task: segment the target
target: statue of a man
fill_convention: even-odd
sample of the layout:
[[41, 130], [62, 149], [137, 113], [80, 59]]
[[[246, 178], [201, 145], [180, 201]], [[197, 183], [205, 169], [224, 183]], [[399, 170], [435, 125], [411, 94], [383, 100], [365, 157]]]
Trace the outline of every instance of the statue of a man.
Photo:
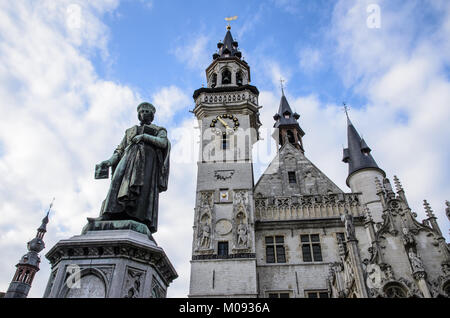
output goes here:
[[101, 209], [100, 220], [134, 220], [146, 224], [152, 234], [157, 231], [159, 193], [167, 190], [168, 183], [170, 146], [166, 129], [152, 124], [156, 109], [151, 103], [141, 103], [137, 108], [140, 125], [136, 125], [126, 130], [125, 135], [111, 158], [100, 163], [101, 168], [112, 167], [112, 178], [110, 188]]
[[348, 240], [356, 239], [355, 238], [355, 231], [353, 221], [353, 216], [350, 214], [349, 214], [348, 210], [345, 210], [345, 214], [341, 215], [341, 220], [344, 224], [346, 232], [346, 236]]

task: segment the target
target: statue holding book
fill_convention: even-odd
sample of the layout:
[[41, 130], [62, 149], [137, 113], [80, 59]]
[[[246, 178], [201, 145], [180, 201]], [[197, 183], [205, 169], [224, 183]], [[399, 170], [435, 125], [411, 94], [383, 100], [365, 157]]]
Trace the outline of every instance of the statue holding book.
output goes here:
[[111, 158], [102, 162], [96, 166], [95, 179], [108, 178], [109, 167], [113, 168], [110, 187], [107, 196], [102, 205], [99, 221], [114, 220], [133, 220], [145, 224], [152, 234], [157, 231], [159, 193], [167, 190], [168, 183], [170, 146], [166, 129], [152, 124], [156, 108], [150, 103], [141, 103], [137, 109], [140, 125], [136, 125], [126, 130], [125, 135]]

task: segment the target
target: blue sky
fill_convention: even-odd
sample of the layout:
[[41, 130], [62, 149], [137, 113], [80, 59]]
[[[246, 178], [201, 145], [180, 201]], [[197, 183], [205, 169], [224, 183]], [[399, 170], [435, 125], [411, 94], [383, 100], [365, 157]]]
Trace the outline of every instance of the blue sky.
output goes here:
[[[174, 84], [184, 88], [188, 92], [200, 87], [205, 80], [203, 72], [216, 48], [216, 43], [224, 37], [226, 24], [224, 17], [237, 15], [238, 19], [232, 22], [232, 32], [244, 52], [261, 60], [266, 55], [272, 59], [277, 59], [281, 65], [290, 65], [293, 79], [289, 86], [291, 93], [304, 94], [314, 92], [327, 102], [356, 101], [360, 104], [365, 98], [351, 93], [351, 89], [344, 87], [337, 71], [331, 63], [324, 63], [316, 73], [305, 71], [297, 66], [299, 52], [305, 47], [319, 47], [326, 53], [334, 43], [328, 38], [326, 30], [330, 27], [334, 1], [303, 1], [293, 4], [287, 9], [270, 2], [254, 1], [236, 1], [218, 2], [213, 5], [207, 1], [195, 1], [191, 2], [179, 1], [163, 2], [153, 1], [151, 5], [143, 1], [125, 1], [112, 13], [105, 15], [104, 21], [111, 33], [108, 48], [113, 66], [98, 57], [94, 62], [97, 72], [108, 78], [137, 88], [143, 96], [149, 96], [160, 87]], [[201, 36], [206, 38], [204, 45], [208, 59], [203, 58], [195, 69], [175, 54], [176, 48], [183, 47], [181, 54], [190, 55], [197, 54], [190, 47], [194, 46]], [[262, 69], [252, 68], [253, 84], [262, 89], [273, 89], [273, 84]]]
[[[194, 207], [198, 124], [188, 110], [193, 108], [192, 92], [206, 83], [204, 71], [212, 59], [218, 40], [224, 40], [227, 16], [239, 16], [231, 23], [231, 31], [251, 68], [251, 84], [260, 90], [262, 133], [266, 138], [255, 147], [274, 149], [270, 136], [274, 113], [277, 111], [280, 99], [280, 78], [284, 78], [286, 95], [292, 108], [301, 115], [300, 124], [306, 134], [303, 140], [307, 157], [344, 191], [351, 191], [345, 184], [348, 167], [342, 162], [342, 147], [346, 146], [346, 119], [342, 110], [342, 101], [349, 105], [351, 120], [370, 147], [379, 166], [386, 171], [391, 180], [394, 174], [401, 180], [412, 209], [420, 221], [425, 218], [422, 203], [427, 198], [448, 241], [449, 222], [445, 215], [445, 200], [450, 200], [450, 2], [447, 0], [412, 1], [386, 0], [295, 1], [295, 0], [267, 0], [267, 1], [53, 0], [29, 1], [0, 1], [0, 291], [6, 290], [13, 274], [15, 262], [26, 252], [26, 241], [33, 237], [51, 199], [56, 197], [45, 240], [47, 248], [42, 255], [41, 271], [37, 274], [30, 297], [42, 297], [50, 269], [43, 255], [58, 241], [79, 234], [88, 217], [97, 217], [101, 203], [108, 191], [109, 180], [93, 180], [94, 165], [109, 157], [122, 138], [124, 130], [137, 122], [135, 108], [142, 101], [152, 102], [157, 108], [155, 123], [168, 128], [173, 154], [168, 191], [161, 194], [161, 212], [156, 240], [166, 251], [180, 277], [169, 288], [169, 297], [184, 297], [188, 292]], [[369, 28], [367, 21], [372, 13], [366, 10], [374, 4], [380, 8], [380, 28]], [[259, 157], [254, 166], [256, 180], [272, 159], [273, 152]]]

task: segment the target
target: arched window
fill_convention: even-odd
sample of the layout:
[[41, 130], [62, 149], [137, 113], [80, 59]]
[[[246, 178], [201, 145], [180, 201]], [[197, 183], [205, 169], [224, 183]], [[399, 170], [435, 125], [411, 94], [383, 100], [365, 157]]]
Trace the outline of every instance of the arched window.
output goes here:
[[217, 75], [215, 72], [211, 77], [211, 87], [214, 88], [217, 84]]
[[243, 85], [242, 72], [240, 71], [236, 73], [236, 83], [238, 86], [242, 86]]
[[402, 287], [398, 284], [393, 283], [386, 286], [384, 289], [385, 294], [387, 298], [406, 298], [406, 293], [403, 287]]
[[231, 82], [231, 72], [227, 69], [225, 69], [222, 73], [222, 84], [230, 84]]
[[293, 132], [290, 130], [288, 130], [287, 133], [288, 140], [291, 144], [295, 144], [295, 138]]
[[29, 282], [27, 282], [30, 275], [29, 271], [26, 271], [25, 275], [23, 277], [22, 282], [27, 283]]

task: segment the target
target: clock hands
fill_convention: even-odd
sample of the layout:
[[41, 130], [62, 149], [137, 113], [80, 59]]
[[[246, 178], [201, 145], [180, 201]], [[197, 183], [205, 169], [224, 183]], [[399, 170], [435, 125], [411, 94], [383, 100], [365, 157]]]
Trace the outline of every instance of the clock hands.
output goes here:
[[230, 128], [226, 122], [222, 119], [219, 117], [216, 118], [227, 128], [230, 129]]

